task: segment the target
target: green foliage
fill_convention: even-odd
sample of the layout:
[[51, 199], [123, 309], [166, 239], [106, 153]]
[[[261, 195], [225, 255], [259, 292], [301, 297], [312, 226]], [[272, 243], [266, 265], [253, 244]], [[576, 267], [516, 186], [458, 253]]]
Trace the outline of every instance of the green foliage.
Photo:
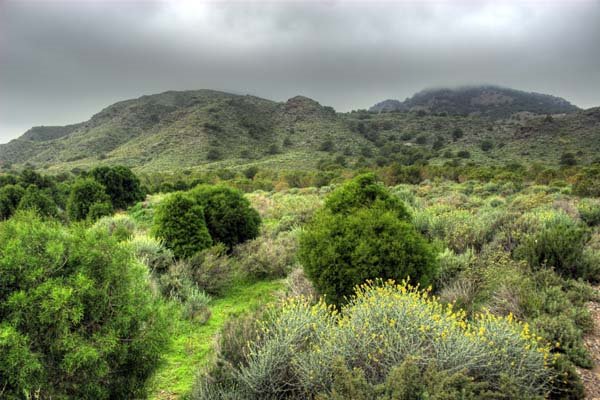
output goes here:
[[455, 141], [463, 137], [464, 135], [464, 133], [462, 129], [460, 128], [455, 128], [452, 132], [452, 137], [454, 141]]
[[107, 202], [99, 202], [93, 203], [90, 207], [87, 215], [87, 219], [92, 222], [98, 219], [103, 217], [110, 216], [113, 212], [113, 208], [111, 202], [105, 201]]
[[561, 154], [560, 161], [560, 165], [565, 166], [573, 166], [577, 164], [577, 160], [574, 154], [569, 152], [568, 152]]
[[119, 241], [130, 240], [136, 229], [136, 224], [132, 218], [123, 214], [115, 214], [117, 215], [101, 217], [94, 225], [95, 228], [103, 230], [115, 238]]
[[375, 175], [371, 173], [358, 176], [339, 187], [326, 198], [325, 205], [325, 209], [334, 214], [343, 214], [348, 215], [358, 209], [366, 207], [371, 207], [394, 212], [398, 218], [405, 220], [409, 219], [409, 214], [401, 200], [391, 194], [382, 184], [378, 183]]
[[221, 242], [215, 245], [198, 253], [188, 261], [187, 266], [188, 267], [191, 281], [201, 289], [211, 295], [222, 295], [232, 282], [235, 271], [235, 267], [232, 261], [227, 254], [227, 249]]
[[159, 205], [154, 216], [153, 229], [154, 235], [164, 241], [166, 247], [172, 250], [176, 257], [189, 257], [196, 253], [208, 247], [212, 244], [212, 240], [205, 222], [205, 215], [202, 206], [198, 205], [192, 197], [184, 193], [176, 192], [166, 197]]
[[287, 232], [282, 232], [275, 238], [261, 236], [236, 247], [234, 254], [237, 258], [242, 272], [252, 279], [264, 279], [283, 278], [290, 272], [295, 264], [296, 253], [297, 249], [297, 241], [295, 235]]
[[258, 212], [251, 207], [249, 202], [240, 191], [226, 186], [199, 185], [189, 193], [202, 208], [203, 208], [207, 226], [214, 243], [222, 243], [231, 249], [235, 245], [254, 238], [258, 236], [261, 221]]
[[595, 226], [600, 225], [600, 201], [593, 199], [583, 199], [578, 203], [577, 207], [580, 217], [587, 225], [591, 227]]
[[399, 219], [394, 211], [387, 211], [377, 208], [364, 208], [355, 210], [351, 215], [334, 214], [326, 210], [319, 212], [300, 237], [299, 258], [305, 269], [307, 276], [311, 279], [319, 293], [325, 295], [328, 302], [339, 304], [343, 303], [345, 298], [351, 295], [355, 286], [369, 279], [377, 278], [402, 280], [408, 277], [424, 286], [431, 284], [435, 275], [436, 267], [435, 257], [432, 248], [409, 223]]
[[133, 260], [130, 250], [99, 230], [85, 230], [81, 227], [65, 228], [54, 222], [43, 222], [33, 213], [20, 214], [0, 225], [0, 288], [0, 315], [2, 322], [0, 326], [0, 373], [3, 383], [3, 398], [34, 398], [41, 393], [48, 398], [67, 398], [98, 399], [144, 397], [145, 383], [155, 370], [168, 340], [168, 331], [165, 306], [150, 293], [146, 268]]
[[141, 262], [146, 265], [151, 273], [163, 273], [174, 263], [174, 256], [173, 252], [165, 247], [164, 246], [161, 241], [149, 236], [139, 234], [132, 237], [129, 243], [133, 249], [135, 257]]
[[595, 166], [588, 168], [584, 169], [577, 179], [573, 186], [573, 193], [579, 196], [596, 197], [600, 197], [600, 167]]
[[469, 151], [465, 150], [460, 150], [455, 154], [460, 158], [467, 159], [471, 157], [471, 155]]
[[450, 306], [443, 306], [425, 292], [418, 291], [408, 286], [388, 283], [382, 285], [364, 285], [340, 314], [322, 302], [312, 305], [303, 298], [286, 299], [280, 306], [268, 310], [254, 336], [246, 335], [250, 341], [245, 349], [233, 357], [219, 358], [219, 382], [211, 381], [211, 375], [200, 379], [197, 387], [207, 387], [213, 382], [212, 391], [196, 390], [192, 399], [225, 398], [266, 399], [286, 398], [291, 399], [317, 398], [328, 399], [407, 399], [420, 398], [453, 399], [452, 394], [464, 394], [466, 399], [493, 398], [514, 398], [541, 399], [549, 391], [552, 372], [548, 362], [548, 349], [538, 342], [525, 325], [517, 324], [510, 318], [498, 318], [488, 314], [477, 315], [473, 320], [466, 320], [463, 314], [454, 312]]
[[56, 204], [50, 195], [46, 191], [40, 190], [37, 186], [32, 185], [28, 186], [19, 203], [18, 209], [27, 210], [32, 209], [37, 211], [40, 215], [48, 217], [55, 217], [58, 213], [58, 209]]
[[223, 158], [223, 155], [219, 149], [215, 148], [210, 148], [208, 151], [206, 156], [208, 161], [215, 161], [219, 160]]
[[551, 215], [542, 221], [537, 231], [526, 236], [515, 252], [518, 257], [526, 260], [533, 268], [539, 268], [544, 266], [553, 267], [560, 274], [566, 277], [587, 278], [587, 269], [582, 257], [585, 244], [589, 234], [586, 228], [578, 224], [564, 214]]
[[23, 335], [8, 323], [2, 322], [0, 325], [0, 361], [0, 377], [3, 383], [2, 393], [5, 399], [14, 400], [20, 399], [23, 394], [28, 394], [33, 393], [41, 386], [43, 378], [43, 367], [39, 359], [39, 355], [29, 348], [29, 341], [27, 336]]
[[112, 202], [112, 206], [116, 209], [124, 209], [144, 199], [144, 194], [141, 188], [139, 179], [129, 168], [122, 166], [111, 167], [103, 166], [94, 168], [90, 173], [93, 178], [103, 185]]
[[105, 190], [104, 186], [99, 183], [95, 180], [91, 178], [79, 178], [72, 185], [67, 204], [67, 213], [70, 219], [76, 221], [86, 219], [92, 206], [97, 203], [110, 203], [110, 199]]
[[17, 208], [22, 198], [25, 193], [25, 189], [21, 186], [16, 184], [9, 184], [0, 188], [0, 219], [6, 219], [10, 218]]

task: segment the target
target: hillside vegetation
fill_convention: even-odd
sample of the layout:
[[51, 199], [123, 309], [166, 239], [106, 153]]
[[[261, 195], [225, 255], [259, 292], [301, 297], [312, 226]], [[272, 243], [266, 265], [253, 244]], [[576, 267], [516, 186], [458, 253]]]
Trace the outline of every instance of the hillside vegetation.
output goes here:
[[572, 153], [577, 163], [590, 163], [600, 151], [600, 109], [581, 111], [560, 98], [491, 87], [478, 89], [476, 97], [473, 90], [421, 92], [392, 110], [387, 106], [375, 107], [376, 112], [359, 111], [339, 113], [310, 99], [299, 96], [280, 103], [251, 96], [242, 96], [208, 90], [162, 93], [116, 103], [106, 108], [85, 122], [63, 127], [34, 127], [19, 138], [0, 146], [0, 160], [5, 168], [25, 165], [55, 173], [89, 168], [99, 165], [126, 165], [138, 172], [161, 172], [188, 169], [206, 170], [259, 168], [266, 169], [315, 170], [330, 164], [361, 167], [399, 162], [405, 164], [429, 162], [434, 164], [475, 162], [489, 164], [536, 160], [551, 165], [558, 165], [564, 153]]

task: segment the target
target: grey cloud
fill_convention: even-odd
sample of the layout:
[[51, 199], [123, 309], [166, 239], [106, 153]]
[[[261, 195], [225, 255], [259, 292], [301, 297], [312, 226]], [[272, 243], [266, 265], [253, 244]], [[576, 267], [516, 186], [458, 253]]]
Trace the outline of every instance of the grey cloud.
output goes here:
[[436, 2], [432, 1], [366, 2], [246, 2], [140, 1], [134, 2], [102, 1], [0, 1], [0, 141], [7, 141], [34, 125], [65, 124], [84, 120], [114, 101], [167, 90], [210, 88], [282, 100], [301, 93], [342, 111], [366, 107], [385, 98], [404, 98], [425, 87], [483, 83], [490, 83], [562, 96], [582, 107], [600, 105], [600, 53], [597, 49], [600, 38], [600, 1], [576, 1]]

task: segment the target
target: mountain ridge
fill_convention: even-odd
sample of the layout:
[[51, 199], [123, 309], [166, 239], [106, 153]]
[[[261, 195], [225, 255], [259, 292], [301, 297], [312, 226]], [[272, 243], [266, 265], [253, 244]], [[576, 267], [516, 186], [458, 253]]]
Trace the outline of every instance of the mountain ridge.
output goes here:
[[472, 114], [483, 115], [497, 119], [506, 118], [517, 112], [532, 112], [538, 114], [548, 114], [571, 113], [580, 109], [561, 97], [534, 92], [529, 92], [493, 85], [476, 85], [451, 88], [442, 87], [425, 89], [402, 101], [389, 99], [376, 104], [369, 109], [372, 112], [415, 111], [421, 110], [436, 113], [445, 112], [451, 114], [467, 115]]
[[[367, 112], [363, 110], [341, 113], [306, 96], [295, 96], [281, 103], [255, 96], [234, 94], [208, 89], [184, 91], [170, 91], [117, 102], [104, 108], [86, 121], [61, 127], [33, 127], [20, 137], [0, 146], [0, 161], [5, 167], [28, 165], [39, 169], [58, 172], [104, 164], [108, 165], [123, 164], [142, 172], [171, 171], [183, 168], [243, 168], [250, 166], [269, 168], [314, 169], [333, 163], [343, 164], [350, 163], [360, 164], [396, 162], [406, 163], [425, 162], [444, 163], [462, 150], [473, 154], [473, 161], [492, 163], [533, 158], [556, 164], [562, 151], [582, 152], [581, 159], [587, 162], [592, 161], [594, 151], [600, 152], [598, 130], [600, 123], [596, 109], [577, 110], [547, 119], [546, 113], [518, 112], [503, 120], [490, 115], [438, 112], [421, 108], [389, 112]], [[482, 152], [480, 147], [481, 141], [491, 141], [499, 144]], [[457, 129], [464, 133], [464, 137], [454, 137]], [[527, 155], [522, 149], [531, 147]]]

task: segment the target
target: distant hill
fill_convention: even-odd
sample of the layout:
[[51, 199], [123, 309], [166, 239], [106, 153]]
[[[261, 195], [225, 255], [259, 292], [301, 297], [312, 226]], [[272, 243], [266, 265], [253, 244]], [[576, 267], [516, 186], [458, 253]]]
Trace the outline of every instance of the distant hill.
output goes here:
[[562, 98], [544, 94], [532, 93], [494, 86], [474, 86], [451, 89], [446, 88], [425, 90], [418, 93], [402, 102], [395, 100], [386, 100], [371, 107], [370, 111], [375, 112], [406, 111], [415, 111], [422, 110], [433, 113], [446, 113], [456, 115], [468, 115], [473, 114], [486, 116], [494, 118], [506, 118], [517, 112], [529, 112], [537, 114], [559, 114], [577, 112], [578, 108]]
[[[423, 92], [404, 102], [406, 109], [399, 112], [374, 112], [358, 111], [340, 113], [307, 97], [297, 96], [282, 102], [209, 90], [167, 92], [119, 102], [105, 108], [87, 121], [62, 127], [34, 127], [18, 138], [0, 146], [0, 164], [5, 167], [29, 165], [48, 172], [58, 172], [89, 168], [100, 164], [113, 165], [118, 164], [127, 165], [139, 172], [169, 172], [192, 168], [201, 169], [239, 169], [254, 166], [259, 168], [321, 170], [342, 165], [351, 166], [384, 165], [391, 162], [407, 164], [422, 162], [441, 164], [449, 161], [486, 163], [525, 162], [535, 161], [556, 166], [563, 152], [572, 152], [580, 163], [592, 162], [600, 152], [600, 109], [576, 110], [561, 99], [542, 95], [537, 114], [532, 107], [502, 120], [495, 117], [502, 111], [524, 102], [521, 92], [511, 90], [512, 96], [509, 101], [497, 92], [464, 90], [462, 97], [452, 93], [443, 96], [437, 92]], [[466, 104], [481, 110], [484, 104], [493, 112], [466, 113], [459, 105]], [[423, 103], [432, 105], [424, 112], [416, 112], [426, 108], [414, 105]], [[449, 100], [455, 98], [463, 99], [455, 104]], [[392, 101], [384, 103], [391, 107], [398, 102]], [[527, 94], [528, 100], [538, 96]]]
[[345, 141], [345, 123], [331, 107], [325, 107], [310, 98], [298, 96], [281, 103], [252, 96], [237, 95], [209, 90], [167, 92], [116, 103], [104, 109], [85, 122], [63, 127], [34, 127], [18, 138], [0, 146], [0, 162], [7, 164], [31, 164], [39, 168], [66, 169], [101, 163], [119, 163], [142, 169], [157, 171], [210, 164], [225, 167], [231, 164], [248, 164], [285, 157], [301, 158], [297, 165], [305, 164], [304, 159], [320, 148], [322, 140]]

